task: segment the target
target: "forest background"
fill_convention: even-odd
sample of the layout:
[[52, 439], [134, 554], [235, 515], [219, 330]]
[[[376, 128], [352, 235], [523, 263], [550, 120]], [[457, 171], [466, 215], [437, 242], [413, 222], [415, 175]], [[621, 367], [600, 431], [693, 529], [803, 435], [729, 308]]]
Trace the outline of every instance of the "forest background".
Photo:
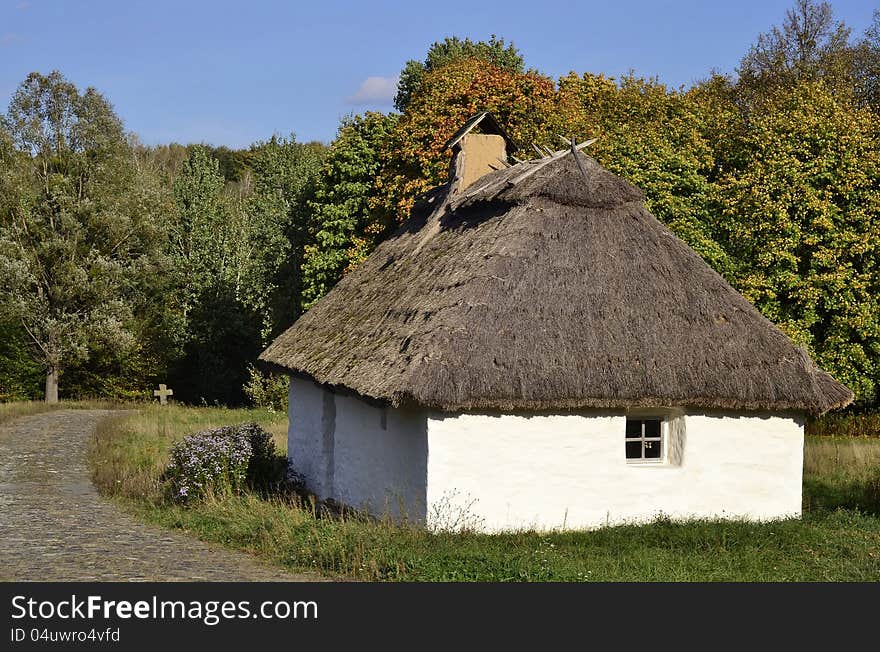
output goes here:
[[646, 191], [648, 208], [819, 363], [856, 393], [855, 410], [876, 409], [880, 392], [880, 11], [865, 33], [856, 34], [835, 17], [830, 3], [798, 0], [780, 25], [768, 29], [745, 53], [735, 74], [711, 74], [689, 87], [668, 88], [659, 80], [582, 71], [554, 79], [528, 67], [526, 55], [500, 37], [481, 42], [449, 37], [432, 45], [424, 60], [407, 62], [401, 71], [394, 111], [346, 116], [330, 145], [277, 135], [240, 150], [202, 144], [146, 146], [125, 128], [109, 100], [93, 88], [78, 89], [59, 72], [32, 73], [20, 84], [0, 122], [0, 401], [41, 398], [145, 398], [158, 381], [173, 387], [176, 399], [192, 404], [284, 405], [286, 379], [264, 375], [253, 366], [259, 352], [401, 225], [417, 195], [446, 179], [449, 155], [440, 146], [471, 114], [491, 110], [529, 158], [533, 144], [555, 147], [559, 135], [598, 139], [589, 154]]

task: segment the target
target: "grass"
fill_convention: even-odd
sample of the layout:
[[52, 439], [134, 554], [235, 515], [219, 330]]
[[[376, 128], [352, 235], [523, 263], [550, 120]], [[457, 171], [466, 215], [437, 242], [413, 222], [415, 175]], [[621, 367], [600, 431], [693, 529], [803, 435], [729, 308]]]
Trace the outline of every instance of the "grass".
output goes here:
[[612, 527], [591, 532], [543, 533], [527, 532], [493, 535], [470, 533], [430, 533], [419, 528], [397, 527], [387, 523], [319, 518], [296, 506], [247, 496], [188, 508], [135, 505], [138, 515], [155, 524], [191, 531], [201, 538], [249, 551], [271, 562], [295, 570], [313, 569], [326, 574], [371, 580], [434, 581], [752, 581], [877, 580], [880, 576], [880, 520], [847, 510], [807, 515], [803, 521], [790, 520], [767, 524], [709, 521], [686, 523], [659, 521], [648, 525]]
[[613, 527], [589, 532], [544, 533], [526, 532], [495, 535], [472, 533], [431, 533], [423, 529], [358, 518], [317, 514], [312, 504], [249, 494], [182, 507], [164, 501], [158, 480], [172, 442], [193, 430], [254, 420], [274, 434], [279, 450], [285, 451], [286, 416], [259, 410], [151, 406], [102, 424], [89, 454], [96, 485], [144, 521], [189, 532], [202, 539], [249, 552], [292, 571], [315, 570], [330, 576], [369, 580], [430, 581], [880, 581], [880, 496], [865, 492], [880, 466], [880, 439], [807, 437], [805, 452], [805, 513], [803, 519], [760, 524], [724, 521], [674, 522], [663, 520], [646, 525]]
[[271, 433], [280, 452], [286, 454], [287, 416], [261, 409], [247, 410], [218, 407], [191, 407], [176, 405], [163, 406], [150, 404], [131, 414], [104, 421], [98, 427], [94, 443], [89, 450], [89, 464], [92, 471], [92, 478], [99, 490], [109, 495], [137, 500], [149, 504], [162, 505], [159, 477], [166, 466], [171, 445], [185, 435], [198, 431], [241, 422], [255, 421]]
[[864, 513], [880, 515], [880, 438], [855, 438], [849, 435], [842, 437], [825, 437], [807, 436], [804, 457], [804, 508], [809, 512], [839, 509], [856, 509]]
[[804, 472], [806, 477], [825, 481], [832, 480], [836, 482], [845, 481], [866, 481], [880, 466], [880, 440], [866, 438], [808, 437], [804, 453]]

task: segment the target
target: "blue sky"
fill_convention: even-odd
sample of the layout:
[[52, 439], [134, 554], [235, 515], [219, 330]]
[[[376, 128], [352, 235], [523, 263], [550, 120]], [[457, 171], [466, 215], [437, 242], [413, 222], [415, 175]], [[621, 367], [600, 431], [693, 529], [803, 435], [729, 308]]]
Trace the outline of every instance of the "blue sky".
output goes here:
[[[781, 22], [793, 0], [740, 0], [736, 2], [621, 0], [614, 2], [446, 0], [442, 2], [290, 2], [254, 0], [248, 2], [164, 0], [0, 0], [0, 110], [4, 111], [13, 92], [29, 72], [59, 70], [80, 87], [94, 86], [108, 97], [127, 126], [146, 142], [205, 142], [240, 147], [273, 135], [295, 132], [299, 140], [332, 140], [341, 115], [371, 109], [390, 111], [395, 77], [407, 59], [423, 59], [430, 44], [451, 34], [486, 40], [492, 33], [513, 41], [525, 56], [527, 65], [555, 78], [572, 70], [620, 75], [631, 69], [676, 87], [705, 77], [713, 68], [730, 73], [758, 34]], [[869, 24], [874, 7], [868, 0], [833, 0], [836, 15], [860, 34]]]

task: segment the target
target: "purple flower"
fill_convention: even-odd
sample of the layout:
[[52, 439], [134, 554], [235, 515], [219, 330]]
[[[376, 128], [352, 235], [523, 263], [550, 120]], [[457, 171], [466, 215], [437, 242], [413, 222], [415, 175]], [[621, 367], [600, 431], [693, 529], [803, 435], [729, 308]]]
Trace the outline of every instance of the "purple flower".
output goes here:
[[184, 503], [201, 498], [209, 492], [219, 496], [237, 493], [244, 489], [251, 468], [269, 468], [276, 454], [272, 436], [255, 423], [207, 430], [188, 435], [171, 448], [171, 461], [164, 477], [169, 478], [172, 499]]

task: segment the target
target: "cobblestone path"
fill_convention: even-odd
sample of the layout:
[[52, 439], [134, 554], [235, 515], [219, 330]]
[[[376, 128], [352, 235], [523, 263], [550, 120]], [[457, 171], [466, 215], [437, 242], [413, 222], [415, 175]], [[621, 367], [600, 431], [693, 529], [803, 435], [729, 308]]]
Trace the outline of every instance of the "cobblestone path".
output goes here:
[[24, 417], [0, 426], [0, 581], [305, 581], [319, 579], [314, 576], [297, 576], [263, 565], [250, 556], [204, 543], [188, 536], [139, 523], [97, 492], [90, 480], [86, 464], [86, 449], [97, 422], [112, 412], [97, 410], [65, 410]]

